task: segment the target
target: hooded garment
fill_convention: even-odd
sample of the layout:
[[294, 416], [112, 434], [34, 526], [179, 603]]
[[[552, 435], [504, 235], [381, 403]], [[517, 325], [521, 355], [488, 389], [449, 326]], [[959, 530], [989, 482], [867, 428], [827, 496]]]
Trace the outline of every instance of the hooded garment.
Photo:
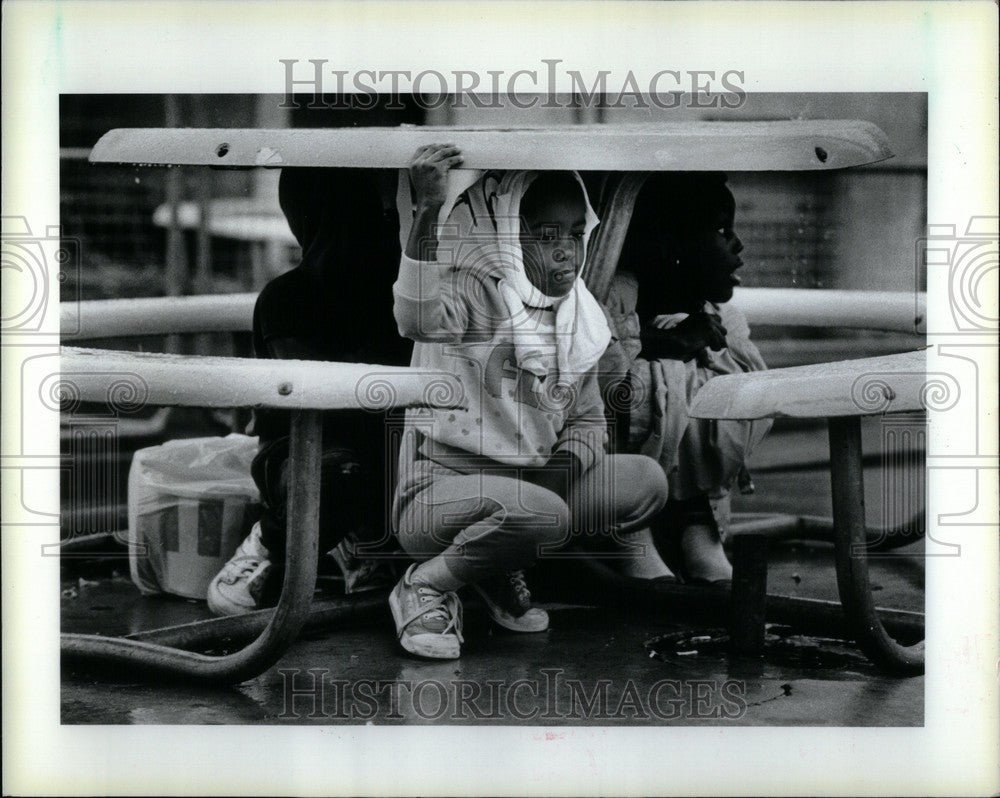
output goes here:
[[[407, 412], [408, 428], [419, 429], [427, 444], [420, 447], [425, 456], [483, 456], [514, 465], [541, 466], [559, 449], [574, 452], [587, 467], [603, 452], [606, 440], [603, 403], [594, 368], [612, 336], [604, 312], [579, 277], [567, 297], [551, 298], [536, 290], [525, 275], [520, 243], [520, 203], [537, 172], [486, 172], [441, 212], [436, 263], [421, 262], [402, 256], [399, 277], [394, 288], [396, 317], [401, 333], [416, 340], [412, 366], [444, 369], [459, 376], [465, 388], [468, 410]], [[587, 236], [598, 220], [586, 200]], [[409, 192], [402, 191], [401, 219], [409, 217]], [[587, 190], [573, 173], [585, 201]], [[406, 456], [405, 440], [401, 468]]]
[[294, 305], [288, 308], [288, 318], [269, 319], [261, 335], [266, 338], [286, 333], [305, 334], [309, 343], [321, 348], [324, 360], [394, 364], [405, 363], [409, 347], [395, 332], [391, 311], [391, 290], [399, 255], [397, 240], [398, 218], [394, 207], [383, 208], [372, 169], [283, 169], [279, 184], [279, 201], [290, 228], [302, 248], [302, 260], [296, 268], [274, 280], [263, 290], [256, 309], [264, 309], [283, 292], [283, 283], [293, 283], [311, 293], [292, 298], [317, 310], [304, 318], [295, 318]]
[[[612, 337], [605, 313], [582, 279], [582, 268], [569, 294], [562, 297], [547, 297], [531, 283], [525, 272], [520, 237], [520, 210], [523, 197], [540, 173], [536, 171], [481, 172], [463, 169], [449, 184], [448, 196], [439, 217], [438, 237], [458, 269], [498, 275], [497, 285], [504, 302], [510, 334], [515, 344], [518, 366], [542, 378], [548, 373], [544, 351], [552, 345], [551, 335], [539, 329], [527, 309], [555, 308], [555, 353], [559, 375], [583, 375], [597, 363]], [[584, 182], [576, 172], [571, 172], [579, 186], [585, 203], [585, 224], [580, 261], [585, 264], [588, 242], [599, 220], [591, 205]], [[404, 209], [400, 209], [400, 218], [413, 217]], [[407, 191], [400, 194], [404, 202], [409, 202]], [[400, 228], [408, 233], [409, 226], [405, 221]]]
[[[500, 283], [501, 293], [511, 315], [511, 322], [519, 366], [542, 376], [545, 372], [535, 353], [539, 340], [526, 318], [526, 308], [551, 306], [556, 308], [555, 328], [558, 370], [560, 374], [583, 374], [596, 364], [610, 342], [611, 332], [604, 313], [583, 282], [581, 269], [569, 293], [562, 298], [551, 298], [541, 293], [526, 276], [520, 239], [520, 208], [523, 197], [537, 176], [537, 171], [507, 172], [500, 184], [497, 199], [496, 223], [498, 245], [505, 253], [505, 278]], [[584, 184], [577, 173], [572, 172], [585, 201], [585, 224], [580, 262], [585, 263], [588, 240], [599, 221], [590, 204]]]
[[[278, 358], [273, 344], [278, 338], [302, 359], [396, 365], [407, 365], [412, 346], [397, 333], [392, 315], [391, 288], [399, 260], [398, 219], [395, 208], [383, 209], [373, 170], [310, 168], [282, 169], [279, 185], [279, 201], [290, 228], [302, 248], [301, 264], [270, 281], [258, 296], [253, 319], [253, 343], [256, 357]], [[371, 435], [384, 434], [378, 415], [337, 412], [324, 414], [325, 445], [367, 446]], [[254, 430], [264, 443], [289, 434], [288, 413], [283, 411], [256, 411]]]

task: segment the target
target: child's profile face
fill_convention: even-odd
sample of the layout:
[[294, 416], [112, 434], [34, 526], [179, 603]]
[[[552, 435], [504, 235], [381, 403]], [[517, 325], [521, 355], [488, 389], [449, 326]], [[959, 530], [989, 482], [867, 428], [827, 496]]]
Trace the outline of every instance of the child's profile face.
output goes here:
[[683, 281], [689, 285], [692, 297], [722, 304], [732, 299], [734, 288], [742, 282], [736, 272], [743, 264], [740, 254], [744, 248], [742, 242], [734, 230], [734, 202], [719, 210], [691, 229], [689, 235], [682, 241], [676, 266], [683, 275]]
[[570, 292], [582, 266], [584, 257], [583, 240], [586, 221], [585, 217], [586, 209], [582, 195], [577, 192], [575, 196], [560, 194], [548, 197], [543, 201], [522, 205], [522, 216], [520, 232], [520, 241], [525, 272], [530, 282], [545, 295], [553, 297], [562, 297]]

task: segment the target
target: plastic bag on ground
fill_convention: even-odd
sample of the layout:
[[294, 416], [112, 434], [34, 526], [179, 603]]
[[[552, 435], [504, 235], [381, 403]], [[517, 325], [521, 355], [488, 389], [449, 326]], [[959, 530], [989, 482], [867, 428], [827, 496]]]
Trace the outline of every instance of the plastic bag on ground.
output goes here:
[[131, 578], [143, 594], [167, 593], [203, 600], [210, 581], [226, 562], [249, 531], [259, 515], [259, 493], [251, 475], [251, 463], [258, 450], [258, 438], [232, 433], [228, 436], [177, 440], [137, 451], [133, 458], [128, 481], [129, 557]]

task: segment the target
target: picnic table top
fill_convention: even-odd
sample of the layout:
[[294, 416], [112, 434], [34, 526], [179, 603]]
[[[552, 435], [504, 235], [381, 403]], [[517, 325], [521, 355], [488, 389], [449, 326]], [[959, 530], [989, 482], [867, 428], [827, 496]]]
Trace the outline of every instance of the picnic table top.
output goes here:
[[694, 121], [633, 124], [575, 125], [525, 128], [422, 127], [413, 126], [346, 128], [253, 129], [243, 128], [125, 128], [108, 131], [91, 150], [90, 162], [148, 165], [191, 165], [236, 168], [329, 167], [405, 168], [417, 146], [438, 142], [454, 143], [463, 149], [465, 169], [568, 169], [628, 171], [787, 171], [839, 169], [878, 162], [894, 155], [882, 130], [872, 123], [859, 120], [788, 120], [784, 121]]
[[811, 418], [874, 415], [923, 410], [926, 406], [926, 393], [929, 385], [926, 367], [926, 350], [920, 350], [871, 358], [832, 362], [732, 375], [722, 375], [708, 381], [696, 395], [689, 414], [696, 419], [745, 420], [786, 417]]

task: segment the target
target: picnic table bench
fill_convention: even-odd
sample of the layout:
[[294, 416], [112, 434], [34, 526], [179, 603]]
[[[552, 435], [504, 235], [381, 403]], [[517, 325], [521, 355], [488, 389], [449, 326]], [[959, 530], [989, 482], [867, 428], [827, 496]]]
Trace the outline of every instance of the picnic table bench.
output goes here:
[[210, 682], [233, 683], [254, 677], [279, 660], [298, 635], [309, 613], [316, 581], [318, 563], [320, 470], [322, 445], [322, 412], [330, 410], [383, 410], [395, 407], [420, 407], [453, 408], [462, 404], [463, 388], [455, 376], [445, 372], [363, 364], [266, 360], [124, 352], [62, 346], [61, 371], [71, 377], [75, 394], [81, 401], [105, 401], [123, 372], [134, 375], [145, 392], [144, 400], [154, 404], [199, 407], [265, 407], [289, 410], [291, 418], [287, 519], [288, 535], [283, 587], [278, 604], [263, 630], [250, 644], [233, 653], [213, 656], [140, 640], [82, 634], [61, 634], [62, 655], [112, 666], [137, 667], [149, 673]]

